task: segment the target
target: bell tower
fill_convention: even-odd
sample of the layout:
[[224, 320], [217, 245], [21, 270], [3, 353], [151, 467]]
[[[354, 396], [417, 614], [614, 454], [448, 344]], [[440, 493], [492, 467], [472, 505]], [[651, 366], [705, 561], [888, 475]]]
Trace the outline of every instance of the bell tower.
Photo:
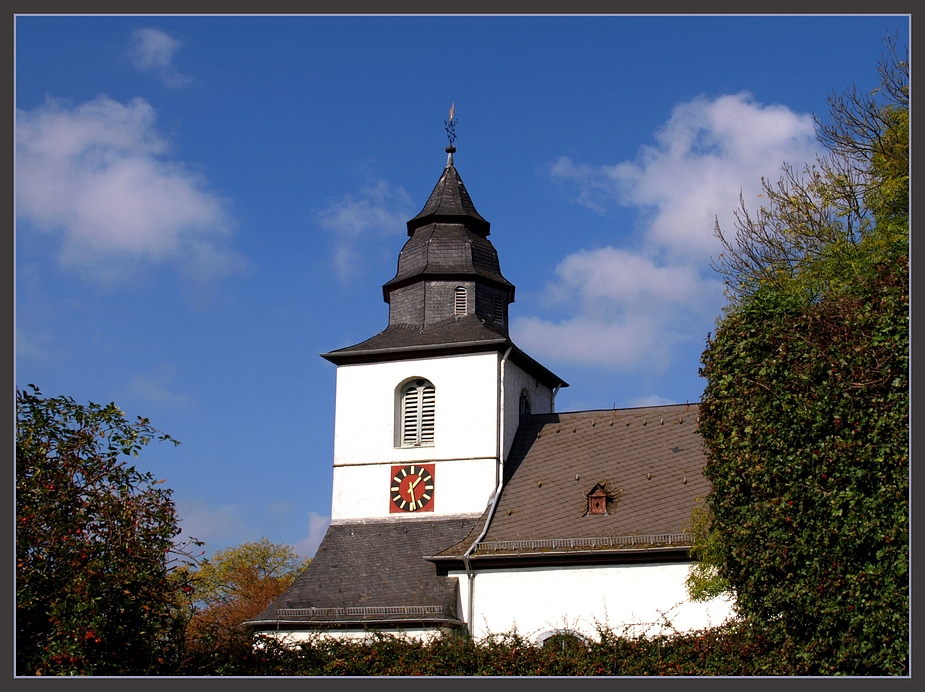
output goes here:
[[397, 275], [383, 286], [384, 299], [390, 306], [390, 325], [413, 325], [425, 331], [449, 321], [477, 320], [494, 332], [504, 336], [508, 334], [508, 305], [514, 301], [514, 287], [501, 273], [497, 252], [488, 239], [490, 224], [477, 212], [453, 162], [455, 146], [447, 146], [447, 165], [422, 211], [407, 223], [409, 239], [399, 254]]
[[497, 252], [488, 238], [490, 225], [476, 209], [454, 164], [453, 132], [443, 172], [420, 213], [407, 222], [408, 239], [399, 255], [396, 275], [383, 286], [383, 298], [389, 305], [389, 324], [383, 331], [364, 342], [321, 355], [337, 365], [332, 523], [480, 515], [500, 484], [504, 461], [527, 402], [532, 413], [553, 412], [555, 392], [566, 383], [515, 346], [508, 335], [508, 307], [514, 300], [514, 286], [501, 273]]

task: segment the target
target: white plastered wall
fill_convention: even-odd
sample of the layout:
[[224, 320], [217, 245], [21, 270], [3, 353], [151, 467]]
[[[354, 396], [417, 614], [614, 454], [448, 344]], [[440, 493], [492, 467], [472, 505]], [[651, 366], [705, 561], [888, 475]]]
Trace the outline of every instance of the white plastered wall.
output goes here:
[[519, 423], [520, 394], [526, 391], [531, 407], [531, 413], [536, 414], [549, 413], [553, 411], [553, 397], [552, 390], [527, 373], [509, 360], [504, 363], [504, 417], [505, 421], [504, 432], [503, 459], [506, 459], [514, 439]]
[[[731, 600], [717, 599], [704, 603], [690, 602], [685, 589], [688, 563], [655, 563], [635, 565], [556, 567], [481, 570], [476, 573], [474, 585], [474, 609], [470, 632], [475, 638], [514, 631], [537, 641], [553, 630], [570, 630], [596, 640], [599, 624], [619, 634], [667, 634], [694, 630], [723, 624], [733, 613]], [[449, 575], [459, 577], [462, 613], [469, 614], [469, 593], [466, 573], [451, 571]]]
[[[329, 638], [359, 642], [368, 641], [374, 641], [374, 634], [375, 628], [371, 625], [369, 629], [343, 629], [339, 628], [327, 630], [293, 630], [261, 631], [259, 636], [277, 639], [283, 644], [289, 646], [325, 638]], [[437, 627], [410, 627], [406, 628], [392, 628], [382, 629], [383, 632], [391, 633], [413, 640], [428, 642], [443, 636], [443, 632]]]
[[[498, 469], [498, 379], [499, 353], [476, 354], [342, 366], [338, 366], [335, 414], [334, 468], [332, 508], [332, 521], [406, 516], [389, 514], [388, 489], [392, 464], [434, 463], [436, 483], [433, 512], [421, 513], [421, 517], [481, 513], [496, 485]], [[434, 446], [403, 449], [396, 445], [396, 410], [398, 389], [411, 378], [425, 378], [434, 384], [436, 395]]]

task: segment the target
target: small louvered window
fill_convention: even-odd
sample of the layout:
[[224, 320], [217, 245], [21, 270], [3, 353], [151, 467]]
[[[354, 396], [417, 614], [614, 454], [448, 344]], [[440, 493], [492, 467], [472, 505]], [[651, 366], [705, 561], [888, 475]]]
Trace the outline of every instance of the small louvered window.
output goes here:
[[409, 447], [416, 446], [433, 446], [434, 442], [435, 418], [435, 386], [427, 380], [418, 379], [411, 382], [403, 388], [401, 396], [401, 446]]
[[503, 300], [501, 296], [494, 296], [494, 317], [495, 321], [499, 322], [503, 322], [504, 312], [504, 305]]
[[466, 288], [460, 286], [455, 288], [455, 315], [459, 316], [467, 314], [467, 292]]

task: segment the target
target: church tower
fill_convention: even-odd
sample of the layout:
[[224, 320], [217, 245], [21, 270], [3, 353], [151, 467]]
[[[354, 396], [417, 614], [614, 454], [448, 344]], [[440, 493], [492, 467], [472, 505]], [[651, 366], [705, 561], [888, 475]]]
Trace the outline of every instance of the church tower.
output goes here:
[[663, 620], [672, 631], [704, 629], [733, 612], [727, 602], [689, 603], [685, 588], [693, 539], [685, 527], [698, 500], [709, 492], [702, 441], [697, 432], [697, 405], [670, 405], [633, 409], [555, 413], [555, 394], [566, 383], [519, 349], [510, 339], [508, 311], [515, 288], [502, 274], [496, 251], [489, 239], [490, 224], [477, 211], [455, 167], [451, 135], [446, 166], [421, 212], [407, 223], [408, 238], [399, 256], [396, 275], [382, 287], [390, 318], [385, 330], [361, 343], [321, 355], [337, 365], [332, 515], [328, 530], [309, 566], [276, 601], [247, 623], [256, 632], [294, 643], [324, 633], [343, 638], [365, 638], [371, 630], [425, 637], [467, 632], [474, 637], [516, 630], [540, 643], [553, 636], [593, 638], [602, 625], [643, 634]]
[[420, 213], [407, 222], [408, 239], [400, 253], [396, 275], [383, 286], [383, 298], [389, 305], [389, 324], [382, 332], [361, 343], [321, 355], [337, 365], [332, 523], [377, 519], [407, 519], [481, 515], [500, 483], [505, 458], [523, 413], [552, 413], [556, 391], [567, 384], [515, 346], [509, 336], [508, 307], [514, 300], [515, 287], [501, 273], [497, 252], [488, 238], [491, 224], [478, 213], [454, 164], [455, 147], [450, 143], [445, 169]]

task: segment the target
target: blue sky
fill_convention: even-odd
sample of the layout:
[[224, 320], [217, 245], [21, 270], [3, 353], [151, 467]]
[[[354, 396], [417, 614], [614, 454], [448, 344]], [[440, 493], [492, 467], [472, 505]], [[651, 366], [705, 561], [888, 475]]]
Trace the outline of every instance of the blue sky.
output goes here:
[[886, 34], [897, 32], [908, 46], [908, 16], [889, 16], [20, 16], [16, 20], [16, 384], [98, 403], [114, 401], [131, 416], [144, 415], [183, 445], [152, 445], [138, 460], [173, 489], [184, 531], [205, 541], [206, 554], [266, 536], [311, 557], [330, 518], [335, 367], [317, 354], [363, 341], [388, 324], [380, 285], [393, 278], [407, 220], [419, 212], [446, 164], [444, 122], [453, 103], [458, 120], [455, 163], [480, 214], [489, 220], [504, 275], [517, 286], [511, 332], [515, 343], [571, 384], [556, 399], [560, 411], [699, 401], [705, 383], [698, 376], [699, 354], [725, 303], [720, 278], [709, 266], [718, 252], [713, 219], [731, 231], [740, 193], [754, 210], [762, 176], [775, 179], [785, 161], [799, 168], [818, 153], [811, 114], [826, 115], [826, 96], [855, 84], [864, 92], [877, 86], [876, 66]]

